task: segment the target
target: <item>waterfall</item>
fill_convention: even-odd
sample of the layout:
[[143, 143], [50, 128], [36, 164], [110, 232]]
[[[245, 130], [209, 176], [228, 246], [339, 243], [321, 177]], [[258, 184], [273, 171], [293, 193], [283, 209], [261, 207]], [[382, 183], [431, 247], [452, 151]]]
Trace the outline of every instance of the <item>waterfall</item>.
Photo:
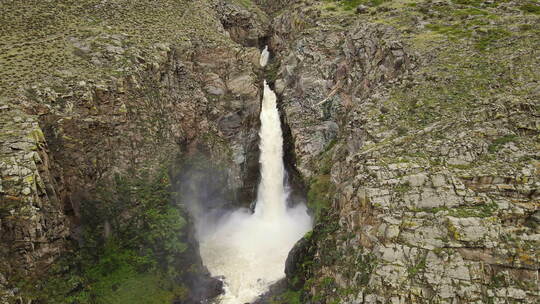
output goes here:
[[284, 179], [283, 150], [283, 141], [279, 114], [276, 103], [276, 95], [269, 87], [265, 80], [262, 107], [260, 115], [261, 125], [259, 134], [260, 138], [260, 149], [261, 181], [258, 190], [257, 204], [254, 215], [261, 216], [266, 220], [270, 220], [283, 217], [286, 211], [286, 196], [283, 183]]
[[[219, 304], [244, 304], [252, 301], [268, 290], [269, 286], [285, 276], [284, 269], [288, 253], [299, 239], [310, 230], [312, 224], [305, 205], [299, 204], [292, 208], [287, 208], [287, 194], [284, 186], [283, 141], [280, 118], [276, 103], [276, 96], [265, 81], [260, 119], [260, 147], [261, 181], [259, 185], [255, 213], [245, 209], [237, 210], [222, 217], [216, 224], [205, 223], [199, 224], [200, 253], [203, 261], [213, 276], [219, 276], [223, 278], [225, 293], [219, 300]], [[261, 66], [266, 65], [269, 55], [266, 47], [261, 54]]]
[[268, 46], [265, 46], [265, 47], [261, 53], [260, 59], [259, 62], [262, 67], [265, 67], [267, 64], [269, 59], [269, 55], [270, 55], [268, 50]]

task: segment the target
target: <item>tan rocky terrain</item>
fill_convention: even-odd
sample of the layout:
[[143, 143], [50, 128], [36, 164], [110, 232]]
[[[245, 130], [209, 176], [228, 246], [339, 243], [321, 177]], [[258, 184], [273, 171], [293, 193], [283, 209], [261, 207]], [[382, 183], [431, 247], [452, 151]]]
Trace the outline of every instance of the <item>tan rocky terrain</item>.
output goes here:
[[[138, 288], [132, 281], [155, 282], [157, 276], [170, 278], [154, 299], [195, 302], [213, 292], [200, 292], [187, 280], [206, 275], [197, 254], [196, 242], [191, 239], [187, 199], [212, 177], [207, 194], [223, 198], [216, 202], [201, 194], [194, 201], [206, 208], [224, 208], [232, 204], [248, 205], [254, 198], [258, 172], [257, 126], [262, 76], [270, 80], [279, 96], [286, 141], [286, 165], [299, 194], [305, 185], [308, 204], [316, 219], [315, 228], [294, 249], [287, 262], [287, 286], [267, 297], [269, 303], [534, 303], [540, 300], [539, 280], [540, 216], [540, 101], [540, 5], [535, 1], [430, 0], [254, 1], [244, 0], [66, 1], [7, 1], [0, 3], [0, 230], [0, 303], [96, 303], [130, 303], [122, 295]], [[166, 249], [131, 232], [171, 222], [156, 215], [176, 214], [160, 201], [172, 200], [183, 225], [173, 227], [187, 237], [168, 239]], [[117, 271], [126, 277], [97, 276], [91, 265], [108, 265], [96, 253], [121, 261], [126, 249], [136, 257], [152, 257], [134, 273]], [[258, 65], [259, 49], [267, 43], [274, 57], [264, 71]], [[180, 273], [162, 275], [173, 267]]]
[[[295, 10], [277, 16], [275, 41], [284, 46], [276, 85], [282, 94], [283, 106], [294, 138], [299, 170], [312, 181], [310, 191], [317, 209], [323, 209], [320, 223], [289, 265], [289, 281], [303, 283], [300, 302], [341, 303], [531, 303], [539, 301], [538, 158], [539, 95], [538, 50], [538, 15], [529, 9], [529, 2], [439, 1], [414, 2], [389, 1], [361, 8], [357, 15], [348, 14], [339, 4], [322, 3], [317, 7], [298, 4]], [[289, 24], [297, 26], [298, 34], [292, 36], [287, 28]], [[315, 20], [310, 25], [297, 20]]]

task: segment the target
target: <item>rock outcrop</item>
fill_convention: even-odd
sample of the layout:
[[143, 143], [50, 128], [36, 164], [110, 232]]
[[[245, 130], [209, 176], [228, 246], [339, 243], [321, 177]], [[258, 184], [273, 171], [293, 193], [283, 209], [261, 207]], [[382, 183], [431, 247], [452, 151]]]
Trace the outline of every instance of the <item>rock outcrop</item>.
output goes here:
[[[291, 252], [287, 274], [292, 290], [301, 290], [301, 303], [522, 303], [538, 301], [539, 231], [533, 223], [538, 207], [538, 165], [538, 111], [531, 106], [537, 95], [528, 73], [537, 60], [528, 55], [520, 61], [511, 52], [525, 49], [531, 36], [526, 30], [485, 40], [484, 36], [446, 36], [434, 18], [442, 18], [446, 26], [456, 30], [473, 31], [468, 24], [483, 18], [470, 15], [471, 9], [493, 14], [505, 12], [483, 32], [502, 31], [513, 26], [514, 18], [525, 18], [523, 22], [537, 23], [537, 17], [521, 13], [515, 4], [464, 6], [442, 1], [405, 8], [394, 2], [369, 8], [370, 16], [349, 14], [337, 4], [330, 10], [327, 5], [309, 6], [300, 2], [276, 18], [278, 25], [272, 41], [280, 52], [281, 62], [276, 82], [293, 136], [299, 169], [310, 182], [310, 191], [317, 195], [323, 179], [331, 184], [326, 214], [321, 215], [312, 235]], [[502, 66], [516, 72], [522, 80], [505, 82], [495, 73]], [[456, 20], [450, 9], [463, 13], [465, 24]], [[422, 12], [422, 21], [408, 22]], [[278, 28], [284, 24], [293, 31]], [[311, 202], [321, 204], [319, 197]]]
[[1, 177], [0, 184], [0, 193], [1, 199], [0, 212], [1, 220], [0, 253], [2, 257], [0, 264], [0, 293], [10, 277], [26, 275], [28, 272], [37, 273], [44, 271], [65, 248], [64, 242], [69, 232], [68, 226], [54, 177], [51, 173], [52, 163], [45, 137], [35, 116], [30, 115], [14, 104], [6, 103], [0, 105], [2, 117], [0, 123], [1, 133], [0, 168]]

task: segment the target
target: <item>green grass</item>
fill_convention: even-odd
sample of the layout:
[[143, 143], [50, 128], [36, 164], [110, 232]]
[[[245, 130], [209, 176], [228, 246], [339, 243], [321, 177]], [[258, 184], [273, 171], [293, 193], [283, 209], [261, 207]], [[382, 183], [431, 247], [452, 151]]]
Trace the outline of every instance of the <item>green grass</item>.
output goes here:
[[[2, 13], [0, 20], [0, 67], [0, 90], [5, 94], [15, 94], [19, 87], [25, 87], [45, 82], [48, 86], [53, 83], [64, 84], [93, 79], [106, 79], [110, 76], [126, 74], [132, 69], [137, 57], [151, 55], [153, 45], [163, 42], [180, 45], [191, 39], [202, 41], [226, 43], [224, 36], [212, 30], [219, 21], [209, 13], [208, 3], [182, 0], [145, 0], [135, 1], [65, 0], [51, 1], [31, 0], [27, 1], [1, 1], [0, 6]], [[124, 50], [123, 54], [113, 56], [107, 52], [107, 46], [117, 46]], [[92, 58], [103, 63], [93, 63]]]
[[476, 41], [475, 46], [478, 50], [484, 51], [489, 49], [494, 46], [499, 41], [510, 36], [511, 36], [510, 32], [504, 29], [497, 28], [493, 28], [481, 33], [480, 38]]
[[271, 300], [270, 304], [302, 304], [301, 299], [301, 291], [299, 291], [287, 290], [287, 291]]
[[492, 153], [495, 153], [500, 150], [501, 147], [510, 142], [516, 141], [517, 137], [516, 135], [506, 135], [493, 140], [493, 141], [488, 147], [488, 151]]
[[330, 197], [332, 192], [333, 186], [329, 175], [319, 175], [312, 178], [309, 185], [309, 189], [307, 197], [308, 206], [314, 213], [316, 220], [322, 215], [323, 211], [329, 207], [331, 202]]
[[169, 303], [176, 299], [186, 298], [187, 290], [183, 286], [175, 283], [166, 275], [155, 270], [146, 270], [155, 262], [149, 257], [141, 256], [133, 251], [118, 247], [117, 242], [112, 241], [100, 258], [98, 262], [87, 267], [84, 272], [85, 284], [85, 290], [68, 297], [66, 302], [75, 301], [79, 303], [87, 303], [104, 304], [113, 303], [117, 304], [140, 303], [156, 304]]
[[53, 266], [45, 280], [34, 281], [26, 279], [18, 279], [18, 285], [24, 298], [31, 299], [40, 303], [56, 303], [102, 304], [143, 303], [156, 304], [169, 303], [177, 299], [184, 299], [187, 295], [187, 289], [182, 285], [177, 283], [168, 276], [154, 267], [156, 262], [149, 256], [142, 256], [135, 251], [118, 246], [118, 240], [111, 240], [106, 247], [97, 261], [91, 258], [83, 258], [84, 252], [64, 260]]
[[464, 18], [474, 16], [488, 16], [489, 12], [488, 11], [476, 8], [467, 8], [463, 9], [457, 9], [453, 11], [452, 12], [453, 15], [457, 17]]
[[324, 277], [321, 282], [323, 287], [326, 288], [330, 288], [334, 286], [335, 282], [334, 278], [332, 277]]
[[521, 10], [527, 13], [538, 15], [540, 14], [540, 4], [537, 2], [531, 2], [524, 4], [519, 7], [520, 9]]
[[235, 0], [233, 1], [241, 5], [246, 8], [249, 8], [253, 6], [255, 4], [250, 0]]
[[453, 0], [454, 3], [459, 4], [465, 5], [478, 6], [484, 2], [483, 0]]
[[169, 303], [176, 299], [184, 298], [188, 292], [182, 285], [176, 285], [166, 276], [157, 272], [141, 272], [135, 268], [140, 265], [140, 259], [134, 252], [127, 256], [123, 253], [114, 252], [108, 255], [105, 255], [101, 262], [88, 271], [93, 282], [90, 286], [85, 294], [89, 294], [91, 299], [98, 303], [106, 304], [111, 303], [119, 304], [140, 303], [156, 304]]
[[456, 4], [477, 7], [496, 7], [502, 3], [507, 2], [511, 1], [509, 0], [502, 0], [494, 1], [490, 3], [486, 3], [486, 1], [484, 0], [451, 0]]
[[474, 217], [485, 218], [490, 217], [494, 215], [498, 208], [495, 203], [489, 204], [484, 204], [473, 206], [462, 206], [450, 208], [446, 207], [427, 208], [415, 209], [411, 211], [418, 212], [422, 212], [431, 213], [435, 214], [439, 212], [444, 211], [448, 212], [448, 215], [451, 216], [461, 218]]
[[405, 193], [411, 190], [413, 188], [409, 185], [408, 181], [407, 183], [399, 184], [394, 187], [394, 191], [398, 192], [399, 193]]
[[326, 2], [333, 3], [337, 3], [339, 7], [343, 9], [343, 10], [350, 11], [354, 10], [357, 6], [362, 5], [374, 6], [378, 6], [386, 2], [389, 2], [393, 0], [325, 0]]
[[357, 255], [356, 259], [354, 262], [354, 268], [360, 272], [360, 276], [357, 279], [357, 284], [361, 286], [369, 283], [370, 276], [373, 271], [377, 266], [377, 257], [370, 253], [368, 254], [361, 254]]
[[418, 273], [424, 269], [425, 269], [426, 265], [426, 257], [423, 257], [418, 263], [411, 267], [407, 269], [408, 274], [409, 278], [410, 279], [414, 278]]

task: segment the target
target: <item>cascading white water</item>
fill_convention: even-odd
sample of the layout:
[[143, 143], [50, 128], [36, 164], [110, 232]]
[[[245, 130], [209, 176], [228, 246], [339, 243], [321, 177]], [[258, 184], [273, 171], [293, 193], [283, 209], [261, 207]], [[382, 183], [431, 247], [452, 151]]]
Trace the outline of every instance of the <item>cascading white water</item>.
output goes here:
[[282, 145], [283, 141], [279, 115], [276, 104], [276, 95], [269, 87], [265, 80], [264, 85], [263, 102], [260, 115], [261, 125], [259, 135], [261, 139], [260, 149], [261, 179], [258, 190], [257, 205], [256, 204], [255, 214], [262, 217], [267, 220], [278, 219], [284, 216], [286, 212], [286, 195], [284, 189], [284, 166], [282, 160], [283, 154]]
[[270, 52], [269, 54], [268, 47], [269, 46], [265, 46], [265, 47], [261, 53], [260, 59], [259, 62], [262, 67], [265, 67], [267, 65], [269, 58]]
[[[312, 224], [305, 205], [299, 204], [292, 208], [287, 208], [287, 195], [284, 185], [283, 140], [279, 114], [276, 104], [276, 95], [265, 82], [261, 114], [260, 145], [261, 181], [259, 185], [255, 211], [252, 215], [248, 210], [240, 209], [223, 217], [214, 226], [207, 223], [199, 224], [200, 251], [203, 261], [213, 276], [223, 276], [225, 293], [220, 299], [220, 304], [242, 304], [250, 302], [266, 291], [271, 284], [284, 277], [285, 263], [288, 253], [299, 239], [310, 229]], [[261, 56], [261, 66], [266, 65], [268, 53], [266, 47]]]

